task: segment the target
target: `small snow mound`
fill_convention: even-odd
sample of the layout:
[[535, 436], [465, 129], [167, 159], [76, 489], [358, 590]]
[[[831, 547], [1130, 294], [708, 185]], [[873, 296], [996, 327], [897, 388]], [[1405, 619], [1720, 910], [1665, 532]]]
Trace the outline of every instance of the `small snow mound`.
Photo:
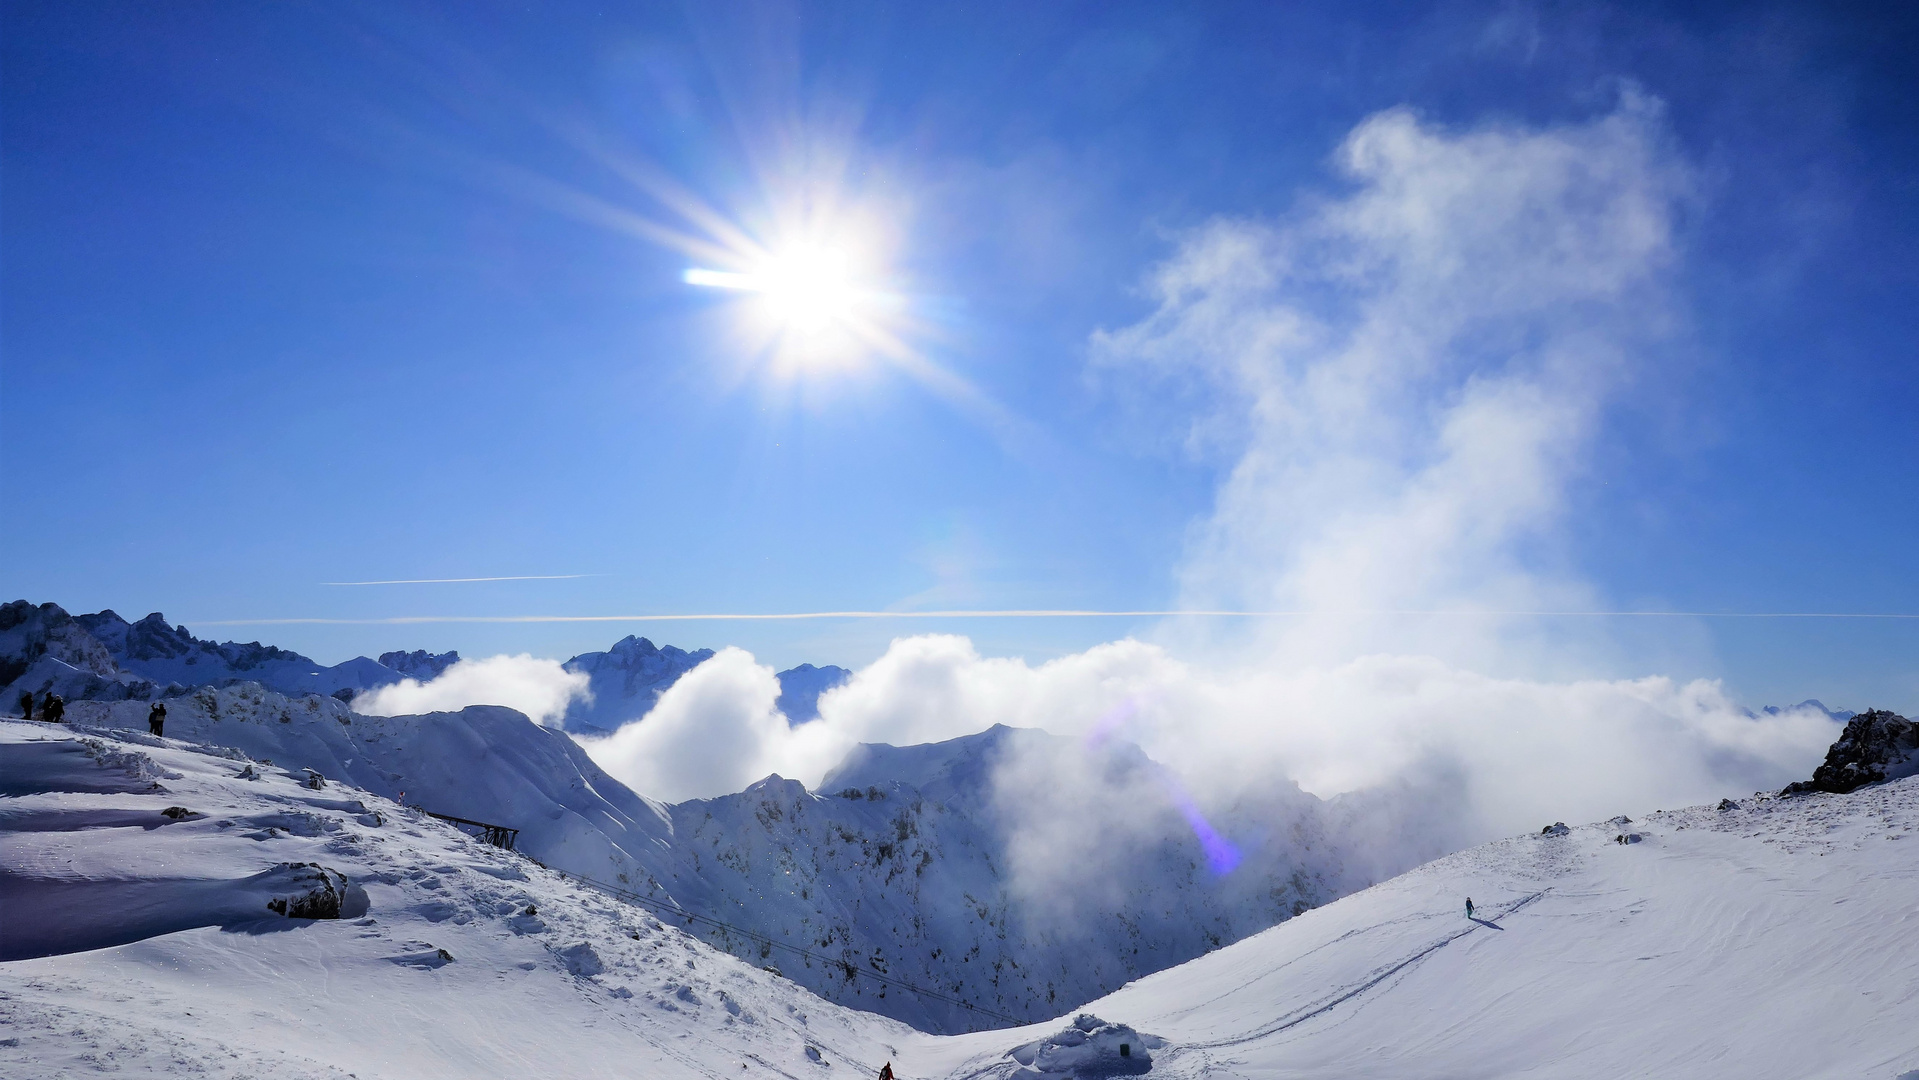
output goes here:
[[388, 958], [393, 964], [427, 970], [433, 970], [444, 966], [455, 959], [446, 949], [428, 946], [422, 949], [394, 956]]
[[1016, 1048], [1007, 1055], [1023, 1067], [1010, 1075], [1021, 1080], [1051, 1080], [1068, 1077], [1084, 1080], [1144, 1074], [1152, 1068], [1151, 1050], [1161, 1048], [1165, 1043], [1157, 1037], [1141, 1034], [1129, 1026], [1109, 1023], [1089, 1013], [1082, 1013], [1075, 1018], [1071, 1026], [1043, 1039]]
[[577, 977], [589, 977], [601, 974], [606, 970], [605, 965], [601, 958], [589, 943], [582, 942], [558, 951], [558, 955], [570, 973]]

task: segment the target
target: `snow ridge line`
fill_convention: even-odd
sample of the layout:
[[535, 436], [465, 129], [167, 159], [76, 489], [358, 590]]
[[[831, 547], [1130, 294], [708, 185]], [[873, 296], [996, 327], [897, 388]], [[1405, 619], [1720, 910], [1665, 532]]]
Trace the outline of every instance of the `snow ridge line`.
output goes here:
[[1030, 1022], [886, 975], [863, 969], [850, 962], [826, 956], [706, 915], [693, 913], [683, 908], [571, 872], [557, 871], [562, 879], [574, 881], [600, 890], [618, 899], [679, 918], [725, 930], [767, 947], [782, 949], [828, 967], [845, 969], [851, 977], [864, 977], [933, 1000], [963, 1008], [1016, 1027], [1024, 1026]]
[[[1381, 970], [1363, 982], [1337, 993], [1332, 997], [1315, 1006], [1308, 1006], [1305, 1011], [1282, 1017], [1274, 1023], [1234, 1038], [1208, 1042], [1187, 1044], [1179, 1049], [1212, 1049], [1241, 1044], [1284, 1031], [1324, 1013], [1366, 992], [1456, 940], [1477, 930], [1477, 925], [1448, 935], [1408, 957]], [[1507, 917], [1543, 897], [1551, 889], [1533, 893], [1513, 903], [1495, 916], [1495, 920]]]

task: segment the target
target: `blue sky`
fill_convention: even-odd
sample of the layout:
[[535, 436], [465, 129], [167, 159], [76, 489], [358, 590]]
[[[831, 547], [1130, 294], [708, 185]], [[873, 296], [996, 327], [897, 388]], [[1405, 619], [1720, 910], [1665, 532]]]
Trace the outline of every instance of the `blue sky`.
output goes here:
[[[1660, 102], [1651, 140], [1687, 181], [1671, 203], [1674, 259], [1657, 281], [1670, 328], [1636, 360], [1563, 473], [1554, 514], [1512, 557], [1579, 585], [1601, 608], [1919, 613], [1919, 374], [1915, 374], [1914, 16], [1893, 6], [1402, 4], [1168, 5], [178, 5], [139, 7], [12, 4], [0, 46], [0, 501], [0, 593], [135, 616], [158, 609], [204, 634], [279, 642], [329, 661], [399, 647], [569, 656], [632, 631], [690, 647], [741, 643], [772, 664], [869, 662], [903, 629], [967, 632], [987, 654], [1042, 658], [1165, 627], [1150, 619], [661, 624], [206, 625], [215, 620], [923, 608], [1171, 608], [1187, 603], [1196, 541], [1240, 455], [1182, 438], [1205, 404], [1130, 387], [1096, 362], [1096, 335], [1138, 325], [1155, 310], [1151, 276], [1209, 221], [1288, 222], [1353, 189], [1333, 160], [1351, 131], [1385, 109], [1408, 108], [1434, 132], [1594, 124], [1630, 93]], [[741, 301], [682, 281], [695, 257], [611, 224], [611, 210], [684, 231], [688, 223], [621, 168], [663, 176], [765, 243], [807, 178], [887, 241], [879, 286], [908, 298], [913, 353], [972, 396], [872, 356], [787, 373], [743, 345]], [[1723, 677], [1741, 699], [1919, 707], [1919, 622], [1637, 620], [1581, 661], [1595, 674]], [[573, 573], [573, 580], [346, 587], [325, 582]]]

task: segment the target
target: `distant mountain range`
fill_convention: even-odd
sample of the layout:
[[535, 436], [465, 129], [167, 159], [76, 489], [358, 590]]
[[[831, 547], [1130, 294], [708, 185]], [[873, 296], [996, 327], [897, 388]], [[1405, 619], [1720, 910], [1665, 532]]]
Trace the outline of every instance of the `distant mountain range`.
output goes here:
[[[1035, 1019], [1229, 943], [1447, 849], [1401, 844], [1386, 866], [1360, 847], [1383, 827], [1362, 799], [1319, 800], [1282, 778], [1232, 806], [1208, 806], [1213, 823], [1200, 830], [1177, 780], [1133, 745], [1116, 740], [1095, 744], [1004, 726], [936, 745], [857, 747], [816, 791], [775, 775], [732, 795], [668, 805], [643, 797], [603, 772], [570, 737], [496, 705], [421, 716], [361, 716], [333, 691], [440, 673], [457, 660], [452, 654], [394, 653], [325, 668], [271, 645], [206, 642], [154, 615], [131, 625], [110, 612], [71, 617], [55, 604], [0, 606], [0, 673], [7, 691], [62, 692], [74, 724], [145, 731], [148, 699], [166, 698], [168, 737], [229, 748], [437, 811], [520, 829], [520, 848], [544, 862], [813, 951], [816, 963], [759, 955], [729, 930], [691, 929], [836, 1001], [885, 1013], [938, 1032], [976, 1028], [987, 1011]], [[630, 638], [567, 663], [590, 678], [596, 706], [568, 720], [590, 732], [641, 716], [661, 690], [709, 656]], [[784, 674], [782, 707], [805, 716], [845, 671], [809, 665]], [[891, 973], [967, 1004], [895, 993], [853, 971]], [[1434, 831], [1407, 819], [1384, 831]], [[1395, 799], [1390, 816], [1415, 804]], [[1222, 862], [1220, 837], [1234, 848]]]
[[[495, 705], [421, 716], [361, 716], [342, 698], [368, 686], [444, 673], [457, 655], [395, 652], [325, 668], [272, 645], [204, 642], [156, 614], [131, 624], [109, 611], [73, 617], [54, 604], [0, 604], [0, 710], [13, 705], [21, 689], [64, 694], [75, 725], [128, 729], [144, 740], [148, 699], [167, 698], [169, 739], [225, 747], [436, 811], [520, 829], [520, 849], [547, 864], [727, 923], [688, 929], [829, 999], [895, 1017], [932, 1032], [980, 1027], [984, 1010], [1034, 1021], [1240, 939], [1459, 846], [1456, 791], [1373, 790], [1319, 800], [1280, 775], [1229, 804], [1202, 790], [1191, 793], [1136, 746], [999, 727], [935, 745], [860, 745], [813, 790], [773, 775], [736, 794], [669, 805], [636, 794], [600, 769], [571, 737]], [[630, 638], [567, 662], [594, 686], [595, 705], [567, 723], [598, 732], [643, 715], [661, 691], [709, 656]], [[1910, 728], [1859, 725], [1860, 767], [1888, 775], [1912, 759]], [[782, 673], [783, 707], [806, 715], [845, 671], [807, 666]], [[900, 978], [953, 1000], [892, 993], [860, 971]], [[772, 955], [754, 941], [791, 942], [816, 955], [801, 962]]]
[[[188, 689], [243, 679], [287, 695], [322, 694], [348, 702], [358, 693], [411, 679], [430, 682], [462, 659], [457, 652], [390, 651], [376, 659], [360, 656], [330, 667], [276, 645], [202, 640], [157, 612], [131, 623], [110, 609], [74, 616], [52, 603], [37, 605], [21, 600], [0, 606], [0, 680], [5, 706], [11, 706], [22, 689], [96, 699], [116, 693], [108, 684], [120, 685], [124, 696], [147, 698], [166, 694], [169, 687]], [[567, 729], [602, 734], [643, 717], [667, 688], [714, 653], [709, 649], [689, 651], [628, 635], [606, 651], [581, 654], [565, 662], [566, 670], [588, 674], [592, 700], [573, 702], [561, 723]], [[819, 695], [851, 676], [845, 668], [805, 664], [778, 674], [782, 690], [778, 705], [793, 724], [815, 719]]]

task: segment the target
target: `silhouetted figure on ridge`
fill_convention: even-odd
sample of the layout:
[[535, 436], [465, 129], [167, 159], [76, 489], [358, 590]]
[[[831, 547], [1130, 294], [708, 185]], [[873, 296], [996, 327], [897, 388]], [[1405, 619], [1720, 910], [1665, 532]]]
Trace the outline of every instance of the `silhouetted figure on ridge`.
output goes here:
[[1466, 916], [1470, 919], [1474, 918], [1474, 904], [1469, 896], [1466, 900]]
[[164, 723], [166, 715], [166, 708], [163, 703], [155, 702], [151, 707], [148, 720], [151, 734], [157, 737], [162, 737]]
[[32, 691], [22, 692], [20, 698], [20, 702], [22, 713], [22, 718], [26, 720], [33, 720], [33, 713], [34, 701]]
[[50, 693], [44, 702], [42, 716], [46, 722], [57, 723], [63, 722], [64, 710], [64, 700], [60, 695]]

